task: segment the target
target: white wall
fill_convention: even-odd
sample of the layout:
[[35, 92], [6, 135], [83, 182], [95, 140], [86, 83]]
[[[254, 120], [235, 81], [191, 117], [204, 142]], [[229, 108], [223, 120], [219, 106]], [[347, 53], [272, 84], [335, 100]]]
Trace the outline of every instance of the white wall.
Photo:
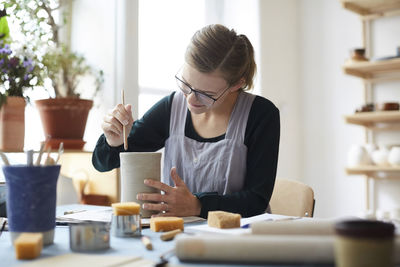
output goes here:
[[364, 137], [362, 128], [346, 125], [342, 116], [352, 113], [363, 100], [362, 84], [360, 80], [346, 75], [342, 71], [341, 66], [348, 57], [351, 48], [362, 46], [361, 23], [358, 17], [352, 13], [341, 8], [339, 1], [302, 0], [300, 8], [300, 62], [299, 69], [301, 84], [302, 126], [303, 138], [302, 149], [303, 181], [310, 185], [314, 188], [316, 196], [316, 207], [315, 216], [326, 217], [353, 214], [357, 214], [364, 208], [365, 196], [365, 183], [363, 179], [345, 175], [345, 169], [347, 152], [352, 143], [362, 143]]
[[301, 156], [302, 128], [300, 117], [301, 104], [299, 100], [302, 93], [299, 82], [299, 34], [298, 15], [299, 1], [293, 0], [280, 0], [278, 1], [259, 1], [260, 11], [260, 41], [261, 53], [260, 70], [259, 74], [261, 81], [261, 94], [272, 101], [280, 109], [281, 123], [281, 135], [277, 177], [301, 180], [302, 176]]
[[[285, 177], [302, 181], [312, 186], [315, 192], [316, 204], [315, 217], [328, 217], [361, 214], [365, 208], [365, 179], [361, 176], [347, 176], [345, 171], [347, 152], [352, 144], [364, 144], [364, 131], [362, 127], [345, 124], [343, 116], [354, 112], [357, 107], [363, 103], [363, 85], [361, 80], [344, 74], [341, 67], [349, 55], [351, 48], [362, 47], [361, 22], [357, 15], [342, 8], [339, 1], [333, 0], [283, 0], [278, 1], [260, 1], [261, 12], [262, 80], [262, 94], [277, 104], [281, 112], [281, 145], [278, 169], [278, 177]], [[373, 24], [374, 37], [373, 42], [375, 54], [381, 56], [393, 54], [396, 46], [400, 43], [399, 18], [385, 18]], [[381, 181], [375, 185], [377, 208], [383, 210], [399, 208], [399, 181]], [[377, 86], [374, 92], [377, 102], [399, 100], [398, 81]], [[395, 133], [386, 133], [376, 137], [378, 144], [389, 144], [400, 143]]]

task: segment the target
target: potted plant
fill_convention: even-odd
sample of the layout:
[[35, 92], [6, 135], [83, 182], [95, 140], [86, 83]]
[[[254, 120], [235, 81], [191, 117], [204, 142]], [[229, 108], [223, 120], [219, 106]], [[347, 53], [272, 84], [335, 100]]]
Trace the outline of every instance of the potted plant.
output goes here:
[[11, 50], [8, 25], [6, 17], [5, 9], [0, 12], [0, 103], [0, 150], [7, 151], [22, 151], [24, 147], [25, 121], [25, 108], [26, 100], [29, 100], [26, 94], [26, 90], [35, 88], [34, 86], [40, 85], [42, 81], [39, 66], [34, 64], [33, 56], [29, 56], [25, 48], [19, 53]]
[[[36, 100], [35, 103], [39, 111], [46, 137], [46, 145], [54, 149], [58, 148], [59, 144], [63, 141], [65, 149], [82, 149], [85, 143], [83, 137], [89, 112], [93, 105], [93, 99], [81, 99], [78, 85], [82, 80], [90, 76], [93, 83], [93, 97], [98, 93], [103, 81], [103, 71], [97, 71], [88, 64], [84, 57], [72, 51], [66, 43], [61, 41], [60, 33], [67, 24], [66, 16], [67, 12], [66, 10], [71, 1], [30, 0], [32, 1], [16, 0], [10, 0], [5, 6], [13, 11], [13, 15], [21, 26], [21, 30], [25, 36], [27, 36], [36, 53], [41, 60], [45, 76], [51, 80], [51, 88], [47, 88], [50, 98], [48, 99]], [[57, 22], [55, 13], [61, 16], [59, 24]]]

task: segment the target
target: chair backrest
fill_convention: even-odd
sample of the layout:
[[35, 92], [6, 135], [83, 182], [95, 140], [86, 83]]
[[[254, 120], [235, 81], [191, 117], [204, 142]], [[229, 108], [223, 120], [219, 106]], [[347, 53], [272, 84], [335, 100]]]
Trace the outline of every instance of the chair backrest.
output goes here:
[[281, 178], [277, 178], [275, 182], [274, 190], [269, 203], [272, 214], [278, 214], [292, 216], [309, 217], [313, 217], [315, 202], [313, 189], [309, 186], [300, 182], [292, 180]]

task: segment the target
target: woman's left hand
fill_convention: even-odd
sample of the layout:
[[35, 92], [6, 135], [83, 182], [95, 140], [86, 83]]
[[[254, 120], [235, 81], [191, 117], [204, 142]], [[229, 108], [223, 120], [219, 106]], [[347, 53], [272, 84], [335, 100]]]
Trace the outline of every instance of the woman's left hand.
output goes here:
[[142, 208], [146, 210], [154, 210], [160, 212], [156, 216], [177, 216], [181, 217], [188, 216], [199, 216], [201, 211], [201, 205], [197, 197], [192, 194], [178, 174], [174, 166], [171, 170], [171, 176], [176, 186], [172, 187], [157, 180], [147, 179], [143, 182], [149, 186], [163, 191], [166, 194], [150, 193], [141, 193], [137, 195], [137, 200], [157, 202], [158, 203], [144, 203]]

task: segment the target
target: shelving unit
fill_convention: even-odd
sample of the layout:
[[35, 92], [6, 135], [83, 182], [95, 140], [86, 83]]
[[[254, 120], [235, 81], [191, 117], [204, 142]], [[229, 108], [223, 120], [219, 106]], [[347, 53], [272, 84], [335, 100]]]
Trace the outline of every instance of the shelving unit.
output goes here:
[[365, 79], [372, 79], [387, 78], [400, 79], [400, 58], [394, 58], [394, 59], [374, 61], [362, 61], [358, 62], [350, 61], [344, 65], [343, 69], [346, 74], [353, 75]]
[[346, 123], [360, 125], [366, 127], [371, 127], [371, 128], [379, 124], [393, 124], [400, 123], [400, 111], [379, 111], [377, 112], [363, 112], [357, 113], [350, 115], [345, 116], [345, 119]]
[[[384, 173], [389, 173], [393, 174], [398, 173], [400, 174], [400, 167], [384, 166], [377, 166], [365, 165], [367, 166], [362, 166], [351, 168], [346, 168], [346, 173], [349, 175], [369, 175], [371, 176], [377, 173], [386, 172]], [[399, 178], [400, 180], [400, 175]]]
[[[374, 102], [373, 95], [374, 84], [384, 81], [396, 80], [400, 80], [400, 58], [390, 58], [392, 59], [364, 61], [355, 61], [349, 60], [342, 66], [344, 73], [363, 79], [364, 85], [364, 99], [365, 103], [369, 103]], [[341, 0], [342, 7], [359, 15], [362, 22], [363, 40], [363, 46], [366, 50], [366, 58], [372, 58], [371, 43], [372, 30], [371, 24], [372, 20], [390, 16], [400, 16], [400, 0]], [[400, 111], [376, 111], [374, 112], [362, 112], [344, 116], [346, 123], [362, 126], [365, 130], [365, 143], [374, 143], [374, 135], [376, 131], [400, 131]], [[382, 177], [400, 180], [400, 166], [382, 166], [366, 165], [346, 169], [347, 175], [365, 175], [366, 181], [366, 210], [376, 210], [375, 203], [371, 206], [370, 195], [374, 196], [373, 180]]]
[[342, 0], [342, 5], [344, 8], [363, 16], [381, 15], [395, 13], [400, 10], [400, 0], [352, 0], [346, 1], [348, 0]]

